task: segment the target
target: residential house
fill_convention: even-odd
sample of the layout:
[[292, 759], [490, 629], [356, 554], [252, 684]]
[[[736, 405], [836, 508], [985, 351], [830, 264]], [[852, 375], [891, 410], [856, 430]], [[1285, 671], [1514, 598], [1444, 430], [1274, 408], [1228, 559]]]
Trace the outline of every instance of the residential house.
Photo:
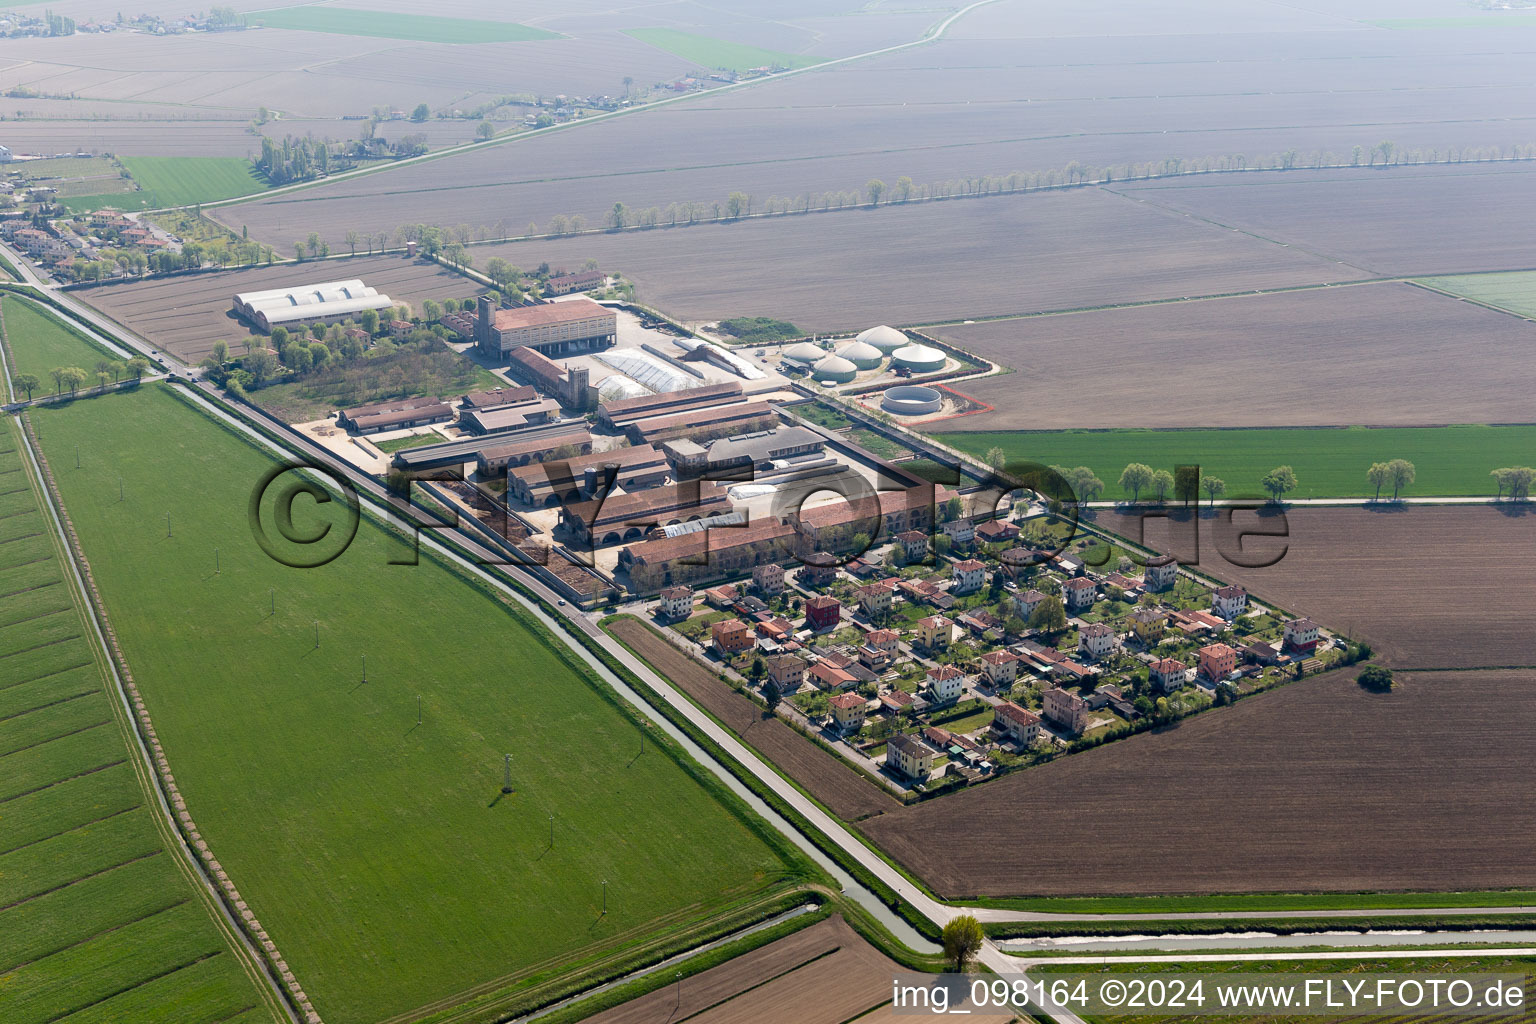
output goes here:
[[1131, 631], [1143, 645], [1150, 647], [1159, 641], [1165, 630], [1167, 614], [1162, 608], [1143, 605], [1133, 609], [1127, 619]]
[[906, 561], [910, 563], [920, 562], [927, 556], [928, 538], [927, 533], [917, 530], [908, 530], [897, 535], [896, 540], [901, 546]]
[[673, 586], [660, 591], [657, 613], [661, 618], [674, 621], [688, 618], [692, 614], [693, 602], [693, 592], [691, 588], [680, 586]]
[[952, 568], [952, 582], [951, 592], [960, 595], [968, 594], [978, 591], [985, 585], [987, 568], [986, 564], [977, 559], [967, 559], [955, 563]]
[[1199, 649], [1197, 656], [1198, 673], [1212, 682], [1218, 682], [1226, 679], [1236, 668], [1236, 650], [1223, 643], [1215, 643]]
[[1283, 642], [1285, 650], [1293, 655], [1308, 656], [1314, 653], [1319, 643], [1319, 626], [1309, 618], [1297, 618], [1285, 621], [1284, 626]]
[[1096, 584], [1091, 580], [1085, 577], [1075, 577], [1067, 581], [1063, 587], [1063, 597], [1066, 610], [1071, 613], [1087, 609], [1093, 605], [1096, 595]]
[[963, 689], [965, 674], [951, 665], [943, 665], [928, 669], [927, 684], [935, 703], [947, 703], [958, 699]]
[[838, 573], [838, 568], [834, 565], [827, 565], [805, 564], [798, 571], [796, 577], [798, 582], [802, 587], [811, 588], [816, 588], [828, 585], [836, 580]]
[[758, 592], [766, 596], [776, 595], [784, 591], [786, 584], [784, 567], [775, 561], [754, 567], [752, 575], [753, 583]]
[[1116, 635], [1114, 629], [1103, 623], [1091, 623], [1082, 627], [1079, 632], [1078, 645], [1079, 654], [1096, 661], [1112, 652], [1116, 646]]
[[805, 600], [806, 626], [817, 633], [835, 630], [839, 625], [842, 607], [838, 599], [825, 595], [815, 595]]
[[994, 707], [994, 728], [1005, 738], [1025, 747], [1030, 746], [1039, 735], [1041, 719], [1038, 715], [1011, 701], [1004, 701]]
[[1246, 610], [1248, 595], [1244, 588], [1234, 585], [1228, 585], [1217, 588], [1212, 595], [1212, 609], [1214, 613], [1229, 621], [1234, 620]]
[[729, 619], [715, 622], [711, 628], [713, 645], [721, 655], [728, 658], [750, 649], [756, 644], [753, 630], [740, 620]]
[[981, 658], [982, 671], [990, 686], [996, 690], [1011, 686], [1017, 677], [1018, 666], [1021, 660], [1017, 655], [1005, 650], [994, 650], [983, 654]]
[[931, 772], [937, 752], [916, 736], [900, 735], [890, 739], [886, 746], [886, 766], [895, 773], [915, 782], [925, 782]]
[[1011, 595], [1011, 600], [1019, 617], [1027, 623], [1038, 605], [1048, 596], [1036, 589], [1030, 589], [1021, 594], [1016, 592]]
[[1170, 658], [1162, 658], [1153, 661], [1149, 667], [1149, 681], [1153, 687], [1164, 692], [1170, 692], [1184, 686], [1187, 680], [1187, 667], [1183, 662]]
[[899, 689], [893, 689], [879, 697], [882, 713], [894, 715], [913, 707], [917, 701], [911, 694]]
[[725, 609], [733, 607], [740, 597], [740, 592], [736, 586], [729, 584], [724, 584], [705, 591], [705, 600], [710, 607], [718, 609]]
[[890, 613], [893, 607], [897, 582], [896, 578], [887, 578], [859, 588], [856, 592], [860, 609], [867, 618], [873, 621], [881, 618]]
[[1078, 695], [1062, 689], [1052, 687], [1042, 694], [1043, 713], [1044, 717], [1073, 733], [1080, 733], [1088, 724], [1088, 710], [1086, 702]]
[[807, 669], [806, 676], [809, 681], [824, 691], [842, 691], [853, 687], [858, 681], [856, 677], [845, 669], [835, 666], [823, 657]]
[[1164, 555], [1146, 561], [1144, 580], [1145, 589], [1151, 591], [1160, 591], [1172, 586], [1177, 579], [1179, 564], [1173, 557], [1168, 555]]
[[1260, 640], [1254, 640], [1242, 648], [1241, 653], [1243, 657], [1261, 665], [1274, 665], [1280, 660], [1280, 653], [1273, 644]]
[[963, 517], [943, 524], [941, 528], [955, 546], [967, 548], [975, 542], [975, 523], [970, 517]]
[[806, 675], [806, 663], [800, 658], [786, 653], [765, 659], [767, 675], [781, 693], [787, 695], [796, 693], [804, 683]]
[[776, 644], [785, 642], [793, 637], [793, 626], [787, 619], [777, 616], [765, 615], [759, 612], [760, 617], [756, 620], [755, 631], [759, 636]]
[[983, 544], [998, 544], [1010, 542], [1018, 538], [1020, 533], [1019, 528], [1012, 523], [1005, 520], [988, 520], [975, 528], [975, 537]]
[[884, 671], [895, 659], [899, 651], [899, 633], [890, 629], [876, 629], [865, 635], [864, 642], [858, 652], [860, 663], [876, 672]]
[[942, 616], [930, 616], [917, 621], [918, 643], [930, 652], [948, 647], [953, 637], [953, 622]]
[[856, 731], [862, 727], [865, 721], [867, 712], [867, 700], [858, 693], [839, 693], [830, 699], [831, 714], [836, 728], [845, 733]]

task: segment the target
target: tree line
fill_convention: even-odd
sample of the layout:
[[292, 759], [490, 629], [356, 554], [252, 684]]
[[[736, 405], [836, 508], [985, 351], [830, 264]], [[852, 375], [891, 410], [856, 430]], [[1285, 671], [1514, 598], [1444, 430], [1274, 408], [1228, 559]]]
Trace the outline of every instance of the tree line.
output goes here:
[[[109, 383], [117, 383], [126, 377], [133, 380], [140, 380], [151, 368], [149, 361], [140, 355], [125, 361], [102, 359], [94, 364], [94, 377], [100, 389], [105, 389]], [[75, 394], [92, 379], [93, 374], [83, 368], [74, 366], [59, 366], [51, 369], [47, 375], [54, 382], [55, 394]], [[43, 381], [33, 373], [21, 373], [13, 376], [12, 383], [16, 390], [26, 392], [27, 400], [32, 400], [35, 391], [43, 386]]]

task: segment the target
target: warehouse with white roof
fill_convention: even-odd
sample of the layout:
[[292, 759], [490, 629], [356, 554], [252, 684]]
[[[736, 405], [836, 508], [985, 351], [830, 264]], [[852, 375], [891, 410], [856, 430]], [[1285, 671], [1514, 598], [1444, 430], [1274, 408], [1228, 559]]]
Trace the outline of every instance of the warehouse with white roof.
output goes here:
[[268, 333], [274, 327], [318, 322], [329, 323], [357, 317], [366, 310], [382, 311], [396, 305], [389, 297], [366, 285], [361, 280], [353, 279], [290, 288], [241, 293], [234, 295], [234, 313]]

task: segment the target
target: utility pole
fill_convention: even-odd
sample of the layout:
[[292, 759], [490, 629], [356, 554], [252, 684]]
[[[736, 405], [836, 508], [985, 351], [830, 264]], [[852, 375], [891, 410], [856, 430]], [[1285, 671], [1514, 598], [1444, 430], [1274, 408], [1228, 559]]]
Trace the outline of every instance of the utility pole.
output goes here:
[[511, 754], [506, 754], [504, 758], [504, 776], [502, 790], [502, 794], [511, 794], [513, 791], [511, 773]]
[[550, 813], [549, 817], [550, 833], [549, 845], [552, 850], [554, 842], [554, 815]]
[[169, 539], [172, 535], [172, 529], [171, 514], [168, 510], [166, 513], [167, 531], [167, 536]]
[[79, 450], [79, 446], [78, 444], [74, 446], [76, 469], [81, 468], [80, 463]]
[[275, 616], [275, 588], [269, 588], [270, 615]]
[[418, 716], [417, 724], [419, 727], [422, 723], [422, 698], [419, 694], [417, 698]]
[[216, 575], [221, 573], [220, 551], [216, 546], [215, 551]]
[[320, 648], [320, 633], [318, 620], [314, 620], [315, 642], [315, 649]]
[[602, 914], [605, 916], [607, 912], [607, 890], [608, 884], [606, 880], [602, 880], [602, 891], [603, 895], [602, 900]]

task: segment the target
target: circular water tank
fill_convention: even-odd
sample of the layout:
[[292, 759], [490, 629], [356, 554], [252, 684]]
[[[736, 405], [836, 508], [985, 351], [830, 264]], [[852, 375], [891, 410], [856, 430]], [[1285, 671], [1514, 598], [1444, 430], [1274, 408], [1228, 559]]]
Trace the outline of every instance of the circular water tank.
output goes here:
[[859, 334], [855, 340], [874, 347], [887, 354], [909, 344], [909, 338], [897, 330], [888, 326], [882, 325], [867, 329]]
[[892, 356], [893, 364], [917, 373], [935, 372], [945, 367], [946, 357], [941, 350], [928, 346], [917, 344], [910, 344], [894, 352]]
[[884, 354], [881, 350], [872, 345], [856, 340], [845, 344], [837, 350], [837, 355], [851, 362], [860, 370], [867, 370], [876, 368], [883, 362]]
[[938, 389], [920, 385], [902, 385], [885, 390], [882, 400], [882, 408], [885, 412], [901, 416], [924, 416], [936, 414], [943, 409], [943, 395]]
[[801, 342], [790, 346], [783, 350], [781, 357], [792, 361], [806, 363], [813, 363], [823, 358], [827, 353], [817, 346], [809, 342]]
[[854, 380], [858, 371], [854, 363], [837, 355], [828, 355], [813, 366], [812, 373], [816, 380], [838, 383], [846, 383]]

